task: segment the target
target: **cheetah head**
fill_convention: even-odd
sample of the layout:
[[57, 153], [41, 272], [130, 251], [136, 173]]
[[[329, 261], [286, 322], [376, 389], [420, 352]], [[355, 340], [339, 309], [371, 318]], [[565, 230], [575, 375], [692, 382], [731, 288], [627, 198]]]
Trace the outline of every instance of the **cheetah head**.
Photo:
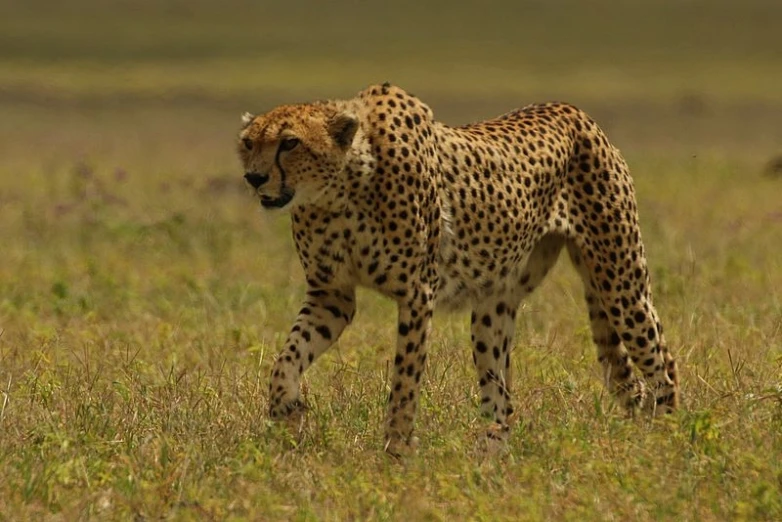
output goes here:
[[297, 205], [312, 203], [331, 196], [338, 197], [342, 186], [350, 149], [359, 126], [358, 118], [351, 113], [327, 104], [283, 105], [265, 114], [255, 116], [245, 112], [237, 146], [239, 155], [244, 168], [246, 181], [256, 192], [263, 207], [269, 209], [284, 207], [292, 202]]

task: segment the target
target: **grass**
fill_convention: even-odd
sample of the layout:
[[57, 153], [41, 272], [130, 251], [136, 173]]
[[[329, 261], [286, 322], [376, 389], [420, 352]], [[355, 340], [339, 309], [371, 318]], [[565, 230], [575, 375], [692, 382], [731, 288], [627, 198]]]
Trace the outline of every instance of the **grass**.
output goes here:
[[[52, 5], [16, 6], [0, 19], [0, 392], [0, 520], [583, 520], [779, 520], [782, 516], [782, 228], [778, 179], [763, 178], [760, 166], [779, 149], [777, 59], [766, 27], [778, 6], [757, 0], [739, 9], [724, 1], [698, 12], [699, 3], [660, 2], [653, 13], [598, 1], [596, 12], [572, 3], [576, 14], [590, 17], [602, 38], [584, 42], [552, 29], [562, 12], [548, 4], [527, 6], [524, 32], [500, 8], [475, 14], [462, 5], [440, 10], [422, 7], [373, 14], [339, 2], [305, 22], [300, 6], [192, 3], [187, 4], [117, 3], [113, 12], [90, 0], [80, 0], [74, 12]], [[516, 405], [522, 414], [505, 457], [486, 459], [476, 450], [484, 421], [479, 419], [466, 316], [437, 315], [417, 430], [419, 455], [397, 464], [380, 452], [393, 332], [393, 304], [369, 292], [359, 293], [359, 316], [338, 344], [307, 373], [305, 393], [312, 409], [300, 434], [293, 436], [265, 419], [267, 375], [305, 289], [284, 215], [261, 213], [242, 185], [232, 145], [241, 109], [304, 96], [349, 95], [388, 71], [453, 122], [490, 115], [542, 94], [583, 101], [625, 153], [633, 170], [658, 307], [671, 345], [680, 361], [684, 404], [680, 412], [658, 422], [626, 419], [602, 390], [577, 277], [564, 260], [520, 313], [514, 363]], [[408, 21], [412, 29], [398, 45], [409, 51], [431, 42], [421, 54], [396, 53], [389, 35]], [[692, 113], [679, 105], [681, 96], [695, 93], [706, 105]], [[601, 72], [593, 83], [571, 83], [592, 64]], [[274, 54], [252, 51], [255, 42], [279, 46]], [[456, 30], [474, 15], [483, 25]], [[335, 42], [312, 55], [313, 44]]]

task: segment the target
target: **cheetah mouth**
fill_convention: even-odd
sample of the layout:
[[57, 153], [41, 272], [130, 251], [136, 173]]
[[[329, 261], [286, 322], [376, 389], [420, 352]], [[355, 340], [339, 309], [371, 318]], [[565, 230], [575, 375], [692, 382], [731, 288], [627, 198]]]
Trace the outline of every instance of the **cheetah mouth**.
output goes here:
[[261, 206], [267, 209], [277, 209], [282, 208], [288, 204], [293, 198], [295, 194], [291, 189], [285, 189], [279, 196], [275, 198], [267, 196], [261, 196], [260, 199]]

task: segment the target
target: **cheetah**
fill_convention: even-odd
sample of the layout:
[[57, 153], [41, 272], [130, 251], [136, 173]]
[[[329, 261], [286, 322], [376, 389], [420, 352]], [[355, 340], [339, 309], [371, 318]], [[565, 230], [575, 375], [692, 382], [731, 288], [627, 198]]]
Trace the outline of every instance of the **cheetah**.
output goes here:
[[385, 450], [396, 455], [410, 449], [434, 308], [471, 309], [472, 355], [479, 379], [481, 412], [491, 419], [487, 437], [507, 441], [511, 414], [511, 355], [517, 312], [523, 299], [541, 283], [564, 249], [581, 277], [593, 338], [609, 391], [628, 411], [671, 412], [679, 405], [677, 365], [663, 338], [663, 329], [653, 303], [647, 262], [641, 237], [633, 184], [624, 159], [589, 115], [566, 103], [534, 104], [490, 120], [451, 128], [435, 119], [429, 106], [404, 90], [389, 84], [370, 86], [354, 98], [281, 106], [261, 115], [244, 114], [237, 146], [246, 181], [266, 209], [290, 208], [293, 240], [307, 280], [306, 298], [271, 371], [269, 413], [272, 419], [286, 419], [305, 408], [300, 393], [301, 376], [337, 339], [355, 315], [355, 288], [360, 285], [376, 290], [398, 303], [397, 338], [385, 426]]

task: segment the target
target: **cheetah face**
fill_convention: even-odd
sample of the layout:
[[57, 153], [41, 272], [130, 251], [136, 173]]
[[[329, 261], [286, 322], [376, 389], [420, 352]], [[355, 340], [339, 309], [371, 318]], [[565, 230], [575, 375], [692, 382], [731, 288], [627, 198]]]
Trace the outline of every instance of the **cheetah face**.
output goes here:
[[341, 198], [347, 156], [359, 125], [358, 119], [353, 115], [328, 106], [281, 106], [268, 113], [256, 117], [246, 112], [243, 117], [244, 127], [240, 132], [237, 146], [240, 159], [244, 168], [246, 181], [255, 191], [263, 207], [268, 209], [283, 208], [293, 201], [293, 205], [319, 204], [328, 206], [329, 200]]

